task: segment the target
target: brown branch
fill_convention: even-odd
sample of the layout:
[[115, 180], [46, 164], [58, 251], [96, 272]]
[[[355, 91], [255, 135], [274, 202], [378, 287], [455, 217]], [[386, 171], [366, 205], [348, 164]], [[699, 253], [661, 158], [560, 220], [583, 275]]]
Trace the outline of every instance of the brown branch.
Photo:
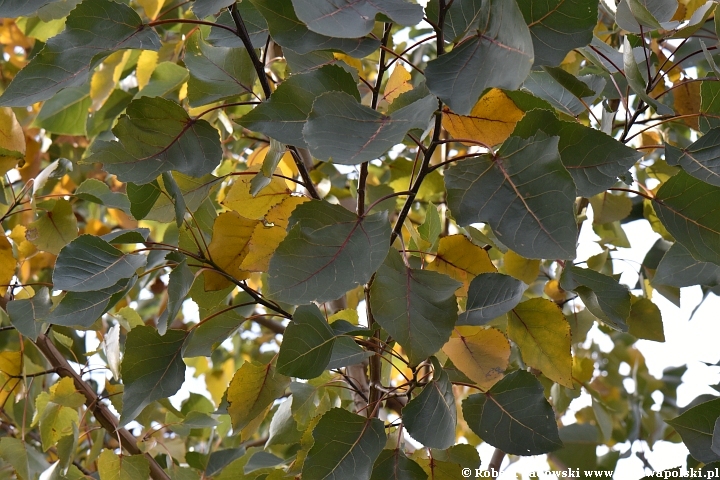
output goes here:
[[492, 472], [494, 469], [496, 472], [500, 472], [500, 467], [504, 458], [505, 458], [506, 453], [496, 447], [490, 461], [488, 464], [488, 471]]

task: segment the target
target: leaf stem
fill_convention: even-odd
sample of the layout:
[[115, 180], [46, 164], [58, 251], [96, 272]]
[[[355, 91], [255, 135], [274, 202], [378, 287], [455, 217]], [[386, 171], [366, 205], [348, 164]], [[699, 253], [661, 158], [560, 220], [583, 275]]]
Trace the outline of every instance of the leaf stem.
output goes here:
[[259, 58], [250, 39], [248, 31], [242, 18], [236, 7], [236, 3], [233, 3], [228, 9], [236, 26], [237, 31], [233, 31], [241, 40], [249, 55], [258, 76], [266, 99], [270, 97], [272, 91], [268, 82], [265, 70], [264, 65]]
[[146, 26], [151, 27], [159, 26], [160, 25], [177, 23], [186, 24], [205, 25], [213, 27], [221, 28], [231, 32], [237, 35], [237, 32], [232, 28], [222, 24], [212, 22], [202, 21], [203, 20], [183, 19], [178, 18], [174, 19], [156, 20], [148, 23]]

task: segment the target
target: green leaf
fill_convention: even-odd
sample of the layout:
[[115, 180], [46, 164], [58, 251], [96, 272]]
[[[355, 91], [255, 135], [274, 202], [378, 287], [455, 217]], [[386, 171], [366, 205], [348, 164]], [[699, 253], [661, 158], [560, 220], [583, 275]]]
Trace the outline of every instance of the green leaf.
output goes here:
[[592, 97], [598, 94], [585, 83], [573, 75], [562, 68], [558, 67], [554, 67], [544, 66], [542, 69], [564, 88], [575, 96], [580, 99], [587, 97]]
[[89, 109], [92, 102], [88, 84], [87, 86], [67, 88], [59, 92], [44, 103], [34, 122], [35, 126], [43, 128], [52, 133], [66, 135], [86, 135], [86, 125]]
[[250, 0], [265, 18], [267, 22], [272, 39], [281, 46], [292, 50], [300, 54], [304, 54], [316, 50], [338, 50], [357, 58], [362, 58], [370, 54], [378, 48], [380, 41], [369, 38], [349, 39], [330, 37], [310, 31], [307, 26], [298, 19], [291, 0]]
[[142, 478], [148, 478], [150, 474], [150, 470], [148, 462], [144, 455], [124, 455], [120, 457], [111, 450], [103, 450], [98, 459], [98, 473], [101, 480], [136, 480]]
[[699, 261], [720, 264], [720, 187], [712, 186], [697, 179], [681, 171], [663, 183], [653, 200], [653, 207], [659, 219], [671, 235], [691, 253], [692, 257]]
[[[530, 73], [523, 84], [523, 88], [529, 91], [537, 97], [545, 100], [551, 104], [557, 110], [571, 117], [577, 117], [588, 109], [585, 105], [591, 105], [602, 91], [606, 83], [603, 77], [596, 75], [587, 75], [577, 78], [577, 82], [584, 85], [593, 92], [588, 96], [579, 97], [566, 87], [567, 81], [564, 85], [546, 71], [542, 70], [537, 70]], [[577, 85], [577, 89], [582, 88]]]
[[494, 156], [485, 155], [461, 161], [444, 172], [448, 204], [455, 219], [462, 226], [478, 222], [487, 222], [501, 242], [524, 257], [531, 259], [539, 258], [574, 259], [577, 228], [574, 217], [575, 187], [572, 178], [561, 162], [558, 151], [558, 137], [548, 137], [540, 131], [535, 136], [525, 139], [510, 136]]
[[57, 443], [62, 437], [73, 434], [79, 420], [78, 413], [76, 409], [60, 405], [50, 401], [44, 407], [40, 413], [39, 428], [43, 450], [46, 451]]
[[562, 447], [553, 410], [543, 394], [543, 387], [533, 375], [521, 370], [508, 375], [500, 381], [486, 394], [480, 393], [472, 395], [465, 399], [462, 405], [464, 418], [472, 430], [486, 442], [506, 453], [525, 456], [543, 454]]
[[631, 212], [633, 205], [632, 199], [623, 195], [614, 195], [608, 192], [603, 192], [589, 199], [593, 210], [593, 224], [604, 224], [619, 221], [625, 219]]
[[661, 312], [657, 305], [647, 298], [640, 298], [632, 304], [630, 315], [627, 322], [629, 328], [628, 333], [638, 338], [650, 340], [658, 342], [665, 342], [665, 338]]
[[247, 51], [243, 48], [212, 47], [205, 43], [199, 32], [190, 37], [187, 44], [184, 57], [184, 62], [190, 73], [190, 78], [188, 84], [188, 97], [190, 106], [194, 107], [208, 104], [245, 93], [252, 93], [252, 88], [257, 76]]
[[[455, 0], [451, 4], [445, 15], [444, 32], [446, 42], [457, 42], [466, 37], [470, 30], [477, 29], [482, 18], [486, 18], [486, 13], [487, 3], [480, 0]], [[426, 15], [434, 22], [438, 22], [439, 6], [437, 0], [431, 0], [426, 7]]]
[[172, 396], [179, 390], [185, 379], [185, 365], [180, 354], [185, 337], [185, 332], [181, 330], [168, 330], [164, 336], [160, 335], [155, 328], [147, 326], [138, 326], [128, 332], [125, 344], [125, 350], [121, 366], [122, 379], [124, 384], [123, 399], [123, 407], [120, 419], [120, 426], [124, 426], [136, 418], [142, 409], [154, 401]]
[[517, 90], [529, 73], [534, 58], [532, 39], [528, 28], [516, 3], [508, 1], [486, 2], [478, 22], [479, 29], [475, 35], [447, 53], [429, 62], [425, 71], [428, 89], [441, 99], [456, 113], [462, 115], [468, 115], [483, 91], [490, 87], [505, 88], [509, 90]]
[[401, 256], [396, 250], [391, 249], [384, 263], [378, 271], [370, 289], [370, 307], [374, 318], [403, 348], [413, 366], [417, 365], [439, 350], [449, 339], [457, 318], [455, 291], [462, 285], [446, 275], [436, 272], [411, 268], [405, 265]]
[[294, 313], [292, 322], [288, 325], [283, 336], [283, 341], [278, 355], [277, 366], [278, 372], [284, 375], [306, 379], [318, 377], [325, 370], [331, 358], [335, 337], [335, 335], [316, 304], [299, 306]]
[[126, 213], [131, 213], [131, 205], [127, 195], [119, 192], [113, 192], [107, 184], [99, 180], [92, 178], [88, 178], [79, 185], [75, 191], [75, 196], [87, 201], [104, 205], [110, 208], [120, 209]]
[[39, 249], [57, 255], [64, 247], [78, 236], [78, 231], [77, 220], [73, 212], [73, 208], [69, 201], [62, 199], [56, 201], [52, 209], [43, 213], [39, 218], [27, 226], [26, 237], [32, 243]]
[[432, 96], [425, 97], [388, 115], [382, 114], [357, 102], [355, 98], [343, 92], [327, 92], [316, 98], [303, 131], [303, 136], [315, 158], [324, 161], [331, 161], [336, 164], [353, 165], [372, 160], [381, 156], [402, 140], [409, 130], [416, 128], [424, 129], [428, 126], [432, 113], [437, 107], [436, 99]]
[[675, 287], [686, 287], [694, 285], [716, 286], [720, 284], [720, 267], [712, 263], [695, 260], [687, 249], [679, 243], [674, 243], [662, 258], [658, 265], [654, 276], [651, 282], [654, 285], [665, 285]]
[[166, 330], [170, 326], [181, 309], [184, 301], [190, 290], [195, 278], [193, 273], [187, 264], [187, 260], [183, 259], [172, 271], [169, 275], [167, 307], [160, 316], [157, 322], [158, 330], [161, 334], [165, 334]]
[[83, 2], [71, 12], [66, 21], [66, 27], [63, 32], [49, 40], [44, 47], [13, 79], [11, 83], [0, 97], [0, 106], [27, 106], [36, 102], [49, 99], [61, 89], [81, 85], [88, 80], [89, 72], [109, 54], [117, 50], [130, 48], [156, 51], [160, 49], [160, 39], [153, 29], [147, 28], [133, 9], [126, 5], [116, 3], [110, 0], [95, 0]]
[[436, 206], [431, 202], [429, 202], [426, 209], [426, 215], [425, 220], [422, 225], [418, 228], [418, 232], [423, 240], [427, 241], [429, 244], [433, 245], [438, 239], [442, 231], [442, 226], [441, 219]]
[[285, 144], [300, 146], [306, 146], [305, 140], [303, 136], [303, 128], [316, 98], [323, 93], [330, 91], [340, 91], [352, 95], [355, 99], [360, 100], [356, 82], [351, 75], [340, 67], [335, 65], [329, 65], [304, 73], [292, 75], [275, 90], [267, 101], [252, 110], [238, 120], [239, 124], [249, 129], [263, 133]]
[[697, 405], [687, 410], [679, 416], [665, 421], [676, 430], [693, 457], [697, 460], [704, 463], [709, 463], [720, 460], [720, 455], [716, 453], [712, 450], [712, 443], [713, 433], [716, 421], [720, 415], [720, 397]]
[[320, 201], [310, 201], [297, 206], [290, 217], [288, 235], [280, 244], [270, 261], [268, 276], [268, 295], [288, 303], [302, 304], [314, 301], [322, 302], [336, 299], [358, 285], [366, 283], [383, 262], [389, 249], [390, 226], [385, 212], [362, 217], [358, 217], [343, 207]]
[[166, 171], [175, 170], [191, 176], [199, 177], [209, 173], [219, 164], [222, 154], [218, 131], [204, 120], [191, 118], [180, 105], [172, 101], [157, 97], [144, 97], [132, 101], [112, 131], [119, 141], [98, 141], [93, 144], [91, 155], [84, 160], [85, 163], [101, 162], [107, 172], [117, 175], [119, 180], [139, 184], [151, 183], [157, 176]]
[[114, 124], [116, 119], [126, 108], [133, 99], [133, 95], [120, 89], [115, 89], [100, 109], [89, 116], [87, 122], [87, 134], [89, 138], [93, 138], [103, 132], [110, 130]]
[[623, 29], [633, 33], [640, 33], [662, 28], [671, 29], [671, 25], [663, 27], [662, 23], [667, 22], [672, 18], [678, 7], [678, 2], [675, 0], [621, 0], [617, 6], [616, 17], [616, 23]]
[[[268, 26], [266, 20], [252, 3], [250, 1], [236, 3], [235, 8], [241, 16], [244, 22], [252, 44], [256, 48], [261, 48], [265, 46], [268, 38]], [[206, 39], [208, 43], [214, 46], [236, 48], [244, 48], [244, 45], [240, 37], [234, 33], [222, 28], [212, 27], [209, 34]], [[216, 23], [235, 29], [235, 24], [229, 12], [224, 12], [216, 19]]]
[[678, 165], [682, 167], [684, 171], [698, 179], [715, 186], [720, 186], [720, 128], [712, 128], [696, 141], [687, 147], [683, 148], [678, 148], [665, 143], [665, 159], [668, 165], [674, 166]]
[[571, 266], [564, 270], [560, 279], [560, 284], [564, 290], [575, 290], [580, 296], [588, 310], [609, 326], [625, 333], [628, 329], [626, 321], [630, 314], [631, 304], [630, 294], [626, 286], [622, 285], [615, 279], [592, 270]]
[[433, 362], [435, 366], [433, 380], [427, 383], [420, 394], [409, 401], [402, 411], [403, 423], [408, 432], [413, 438], [427, 447], [443, 449], [455, 445], [456, 437], [457, 414], [452, 386], [448, 376], [436, 361]]
[[30, 16], [39, 9], [45, 6], [60, 1], [58, 0], [26, 0], [22, 1], [12, 0], [0, 0], [0, 17], [5, 18], [13, 18], [23, 16]]
[[379, 2], [368, 0], [291, 0], [295, 11], [300, 21], [306, 24], [311, 31], [331, 37], [350, 38], [361, 37], [371, 32], [375, 24], [376, 15], [381, 13], [388, 17], [393, 22], [400, 25], [413, 26], [423, 20], [423, 8], [419, 5], [410, 3], [405, 0], [386, 0]]
[[204, 319], [201, 323], [191, 330], [185, 341], [183, 348], [183, 358], [203, 356], [210, 356], [217, 346], [231, 336], [240, 326], [245, 321], [244, 317], [240, 315], [234, 310], [227, 310], [227, 307], [223, 306], [214, 311]]
[[163, 172], [161, 176], [163, 185], [169, 196], [173, 207], [176, 225], [179, 229], [182, 225], [184, 220], [186, 207], [184, 198], [181, 190], [174, 178], [170, 172]]
[[292, 414], [292, 405], [293, 399], [291, 396], [289, 399], [282, 402], [273, 416], [269, 428], [268, 440], [266, 446], [279, 445], [290, 445], [299, 443], [303, 432], [298, 429], [298, 425]]
[[[188, 210], [193, 213], [197, 211], [202, 203], [209, 197], [210, 192], [222, 179], [209, 174], [198, 178], [172, 171], [172, 179], [168, 178], [167, 174], [162, 176], [157, 183], [160, 193], [159, 197], [152, 207], [151, 211], [145, 216], [146, 219], [161, 222], [169, 222], [178, 220], [180, 208], [174, 198], [180, 193], [185, 204], [183, 210]], [[131, 202], [135, 202], [135, 195], [132, 195]], [[177, 189], [171, 184], [176, 183]], [[155, 181], [149, 184], [154, 185]], [[168, 195], [162, 194], [164, 191]]]
[[52, 305], [47, 287], [43, 287], [36, 292], [34, 296], [28, 299], [12, 300], [7, 303], [6, 309], [12, 325], [17, 329], [19, 333], [35, 341], [40, 333], [42, 333], [43, 321], [50, 311]]
[[134, 218], [139, 220], [146, 217], [161, 194], [162, 192], [157, 182], [154, 181], [140, 186], [130, 182], [127, 183], [127, 193], [130, 204], [130, 210]]
[[370, 352], [365, 350], [355, 342], [353, 338], [344, 336], [337, 336], [333, 345], [332, 354], [329, 362], [326, 368], [328, 370], [341, 368], [357, 364], [374, 355], [374, 352]]
[[322, 416], [312, 433], [314, 443], [308, 454], [302, 469], [302, 477], [306, 480], [344, 480], [348, 479], [361, 480], [367, 480], [371, 477], [372, 466], [385, 445], [386, 439], [383, 422], [375, 418], [368, 418], [350, 412], [342, 408], [333, 408]]
[[575, 48], [587, 46], [591, 41], [598, 17], [598, 0], [554, 0], [540, 3], [529, 0], [518, 0], [518, 5], [529, 28], [532, 36], [535, 56], [535, 65], [559, 65], [568, 53]]
[[659, 115], [670, 115], [674, 114], [672, 109], [653, 98], [646, 92], [647, 80], [643, 77], [642, 72], [635, 59], [632, 47], [625, 36], [623, 50], [623, 58], [625, 77], [629, 85], [636, 95], [646, 103], [653, 107]]
[[89, 292], [110, 287], [116, 284], [119, 280], [132, 277], [137, 269], [145, 265], [146, 257], [142, 255], [132, 254], [126, 254], [99, 238], [91, 235], [82, 235], [63, 248], [58, 256], [53, 274], [54, 289], [76, 292]]
[[579, 123], [559, 121], [553, 112], [546, 110], [534, 110], [527, 113], [523, 119], [517, 124], [513, 134], [523, 138], [528, 138], [534, 135], [540, 130], [552, 136], [559, 136], [558, 149], [561, 161], [572, 177], [580, 196], [590, 197], [605, 191], [618, 182], [617, 177], [624, 174], [641, 158], [642, 154], [598, 130], [587, 127]]
[[117, 293], [125, 290], [129, 282], [127, 278], [109, 287], [97, 291], [79, 292], [68, 292], [62, 299], [55, 309], [49, 314], [45, 320], [48, 323], [55, 325], [71, 326], [86, 328], [90, 327], [109, 308], [112, 297]]
[[468, 292], [468, 298], [465, 312], [459, 316], [457, 325], [484, 325], [488, 322], [508, 312], [520, 302], [528, 285], [510, 276], [497, 273], [481, 273], [471, 281]]
[[152, 73], [148, 83], [137, 93], [135, 98], [146, 97], [171, 97], [187, 80], [189, 75], [187, 70], [183, 67], [173, 62], [162, 62], [156, 66]]
[[235, 0], [195, 0], [192, 4], [192, 11], [199, 19], [203, 19], [208, 16], [216, 14], [221, 10], [235, 3]]
[[700, 113], [709, 114], [713, 116], [707, 116], [703, 115], [699, 117], [699, 124], [700, 130], [704, 135], [712, 128], [720, 127], [720, 118], [714, 118], [720, 115], [720, 82], [714, 81], [705, 81], [701, 83], [701, 100]]
[[273, 365], [246, 361], [236, 372], [227, 390], [228, 413], [231, 418], [233, 427], [236, 431], [240, 431], [265, 410], [272, 402], [283, 394], [290, 382], [289, 378], [276, 372]]
[[398, 448], [392, 450], [384, 449], [380, 454], [374, 464], [370, 480], [426, 480], [428, 477], [422, 468], [414, 461], [408, 458], [402, 449]]
[[12, 466], [17, 475], [19, 480], [31, 480], [29, 465], [27, 446], [22, 440], [7, 436], [0, 438], [0, 458]]

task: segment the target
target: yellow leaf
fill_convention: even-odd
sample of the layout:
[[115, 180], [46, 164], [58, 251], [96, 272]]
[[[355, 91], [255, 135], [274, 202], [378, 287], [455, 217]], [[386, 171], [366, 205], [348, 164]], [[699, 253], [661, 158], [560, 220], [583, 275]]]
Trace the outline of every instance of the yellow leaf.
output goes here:
[[411, 77], [410, 73], [404, 66], [399, 63], [397, 63], [386, 84], [383, 98], [390, 104], [401, 94], [412, 89], [412, 84], [410, 83]]
[[10, 395], [20, 382], [20, 378], [11, 378], [14, 376], [19, 376], [22, 372], [22, 364], [23, 354], [19, 351], [2, 351], [0, 354], [0, 405], [4, 405]]
[[[22, 225], [16, 225], [11, 232], [9, 238], [12, 240], [16, 247], [18, 255], [18, 260], [22, 261], [32, 255], [37, 251], [36, 247], [26, 239], [26, 227]], [[0, 260], [0, 264], [2, 264], [2, 260]], [[2, 257], [1, 252], [0, 257]]]
[[[700, 89], [700, 82], [691, 82], [676, 84], [672, 91], [674, 100], [673, 106], [676, 112], [681, 115], [699, 114], [701, 104]], [[696, 115], [695, 117], [683, 118], [683, 122], [690, 127], [696, 130], [699, 128], [699, 119]]]
[[492, 89], [478, 101], [468, 116], [458, 115], [450, 111], [447, 107], [443, 109], [443, 126], [455, 139], [470, 139], [478, 141], [490, 146], [499, 144], [509, 137], [518, 121], [525, 115], [505, 93], [498, 89]]
[[84, 233], [99, 236], [109, 233], [111, 231], [109, 227], [103, 222], [96, 218], [92, 218], [87, 221], [85, 226]]
[[455, 366], [469, 378], [474, 381], [483, 389], [489, 389], [503, 377], [504, 372], [507, 367], [511, 351], [510, 345], [504, 334], [495, 328], [489, 327], [463, 326], [456, 327], [449, 341], [444, 345], [442, 350], [451, 360]]
[[152, 20], [156, 18], [163, 6], [166, 0], [138, 0], [138, 4], [142, 6], [144, 10], [147, 17]]
[[[255, 228], [260, 222], [242, 217], [237, 212], [226, 212], [219, 215], [214, 222], [212, 239], [208, 249], [212, 260], [227, 273], [240, 280], [248, 277], [248, 272], [240, 271], [240, 266], [248, 252], [248, 244]], [[205, 287], [206, 291], [223, 289], [230, 284], [229, 280], [220, 273], [205, 271]]]
[[150, 471], [148, 461], [144, 455], [125, 455], [119, 456], [111, 450], [106, 450], [102, 451], [98, 458], [98, 474], [101, 480], [124, 480], [145, 479], [150, 476]]
[[7, 290], [7, 286], [11, 281], [15, 274], [16, 266], [16, 261], [13, 255], [12, 245], [4, 235], [0, 237], [0, 296], [4, 296]]
[[270, 209], [265, 218], [266, 221], [280, 227], [285, 230], [287, 229], [289, 223], [289, 219], [292, 213], [297, 206], [310, 200], [308, 197], [288, 197], [279, 204]]
[[530, 286], [535, 281], [539, 273], [541, 260], [533, 260], [527, 259], [510, 250], [504, 255], [504, 264], [503, 264], [505, 272], [511, 276], [522, 281]]
[[245, 362], [235, 374], [227, 391], [228, 413], [232, 420], [233, 427], [236, 431], [244, 428], [260, 415], [283, 393], [290, 382], [290, 378], [276, 373], [273, 365], [254, 362]]
[[427, 269], [445, 274], [463, 284], [455, 293], [459, 296], [466, 296], [470, 281], [480, 273], [491, 273], [497, 271], [485, 250], [475, 245], [463, 235], [459, 234], [440, 238], [437, 254], [434, 260], [428, 265]]
[[572, 378], [571, 333], [570, 326], [559, 307], [551, 301], [543, 298], [534, 298], [520, 304], [508, 313], [508, 334], [511, 340], [517, 344], [521, 352], [523, 361], [528, 365], [539, 370], [548, 378], [568, 388], [574, 388]]
[[0, 107], [0, 175], [3, 175], [16, 166], [20, 160], [24, 158], [26, 150], [26, 143], [24, 133], [11, 108], [7, 107]]
[[[281, 174], [287, 177], [294, 178], [299, 174], [291, 153], [288, 150], [281, 159], [278, 165]], [[255, 167], [259, 170], [266, 156], [270, 146], [268, 144], [253, 151], [248, 157], [246, 163], [250, 167]], [[295, 182], [288, 180], [284, 180], [290, 190], [295, 190], [297, 184]]]
[[362, 62], [358, 59], [345, 54], [339, 53], [334, 53], [334, 59], [345, 62], [348, 65], [356, 69], [360, 72], [363, 72]]
[[206, 386], [212, 397], [216, 405], [219, 405], [222, 399], [224, 393], [227, 389], [235, 371], [235, 360], [231, 358], [222, 363], [221, 368], [215, 368], [209, 371], [205, 372], [205, 378]]
[[573, 363], [572, 370], [573, 378], [576, 382], [583, 383], [589, 382], [593, 378], [595, 364], [592, 358], [584, 357], [573, 357]]
[[226, 197], [222, 203], [228, 208], [249, 219], [261, 219], [273, 207], [289, 197], [290, 191], [285, 184], [284, 180], [276, 177], [273, 177], [269, 184], [254, 197], [250, 194], [252, 175], [242, 175], [237, 177], [230, 189]]
[[248, 252], [240, 266], [241, 269], [250, 272], [263, 272], [267, 271], [271, 257], [281, 242], [287, 234], [284, 228], [277, 226], [266, 226], [259, 222], [255, 227], [248, 245]]
[[549, 298], [555, 302], [560, 302], [564, 301], [566, 297], [566, 293], [560, 286], [558, 280], [549, 280], [545, 285], [543, 291]]
[[90, 95], [92, 102], [91, 110], [96, 111], [101, 108], [114, 89], [131, 54], [130, 50], [119, 51], [112, 54], [106, 58], [92, 76], [91, 82]]
[[140, 90], [148, 84], [151, 76], [157, 65], [158, 61], [158, 52], [148, 50], [144, 50], [140, 55], [137, 62], [136, 71], [136, 76], [138, 87]]

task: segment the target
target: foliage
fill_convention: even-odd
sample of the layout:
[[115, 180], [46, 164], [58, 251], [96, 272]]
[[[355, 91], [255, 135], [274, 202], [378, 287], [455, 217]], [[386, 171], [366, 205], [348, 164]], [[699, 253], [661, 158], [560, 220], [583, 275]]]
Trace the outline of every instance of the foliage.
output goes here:
[[[479, 468], [478, 444], [485, 442], [497, 449], [489, 468], [498, 468], [504, 456], [546, 455], [551, 468], [613, 469], [632, 443], [685, 442], [698, 468], [720, 460], [720, 400], [702, 397], [682, 411], [674, 400], [685, 367], [669, 368], [660, 379], [650, 374], [636, 341], [665, 341], [657, 294], [679, 303], [679, 288], [700, 285], [707, 295], [720, 285], [720, 76], [716, 56], [720, 23], [714, 0], [621, 0], [614, 11], [600, 0], [430, 0], [425, 6], [410, 0], [30, 0], [1, 0], [0, 113], [0, 477], [134, 479], [391, 479], [460, 478], [461, 468]], [[617, 262], [632, 241], [623, 229], [632, 221], [647, 222], [660, 237], [642, 262], [634, 284], [621, 284]], [[581, 258], [580, 231], [597, 233], [596, 256]], [[592, 404], [583, 408], [570, 405], [582, 395]], [[595, 342], [601, 335], [614, 347], [608, 351]]]

